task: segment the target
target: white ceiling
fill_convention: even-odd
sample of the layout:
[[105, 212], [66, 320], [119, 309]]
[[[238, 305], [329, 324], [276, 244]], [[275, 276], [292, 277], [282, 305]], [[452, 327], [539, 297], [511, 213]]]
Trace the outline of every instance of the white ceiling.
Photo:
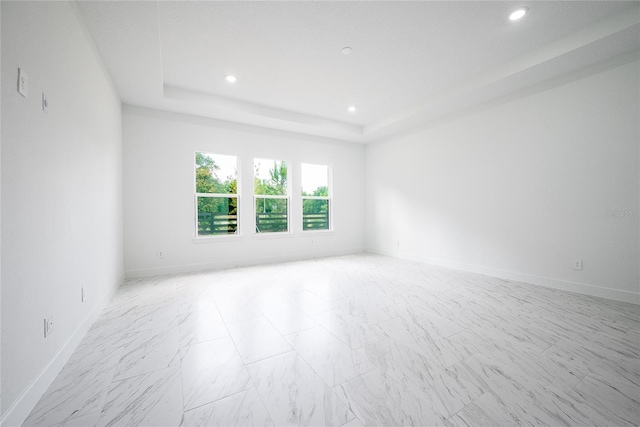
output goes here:
[[[523, 1], [341, 1], [255, 2], [233, 1], [80, 1], [77, 5], [124, 103], [355, 142], [367, 142], [390, 136], [561, 76], [624, 54], [636, 57], [640, 48], [640, 3], [611, 1]], [[530, 10], [521, 22], [508, 22], [509, 11], [524, 5]], [[238, 77], [234, 85], [225, 81], [227, 73]], [[346, 45], [354, 49], [350, 55], [340, 53]], [[353, 103], [359, 110], [350, 114], [346, 108]]]

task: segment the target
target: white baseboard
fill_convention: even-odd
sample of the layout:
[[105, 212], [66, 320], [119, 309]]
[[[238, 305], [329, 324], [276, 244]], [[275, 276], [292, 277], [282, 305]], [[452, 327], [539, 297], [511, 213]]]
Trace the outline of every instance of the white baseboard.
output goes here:
[[101, 312], [112, 298], [120, 285], [125, 280], [122, 277], [102, 298], [101, 300], [73, 334], [62, 348], [55, 356], [41, 371], [38, 375], [16, 400], [0, 420], [0, 426], [5, 427], [12, 427], [21, 425], [50, 386], [75, 350]]
[[243, 258], [205, 263], [178, 265], [145, 269], [127, 270], [124, 275], [127, 279], [132, 278], [151, 277], [172, 274], [180, 274], [211, 270], [217, 270], [240, 267], [245, 267], [284, 262], [300, 261], [310, 259], [339, 256], [363, 253], [364, 249], [360, 247], [358, 248], [350, 248], [326, 251], [321, 251], [298, 253], [250, 258]]
[[572, 292], [618, 301], [636, 304], [640, 305], [640, 294], [622, 290], [601, 287], [593, 285], [540, 276], [481, 266], [470, 265], [442, 259], [394, 251], [390, 251], [368, 248], [366, 252], [409, 260], [442, 267], [474, 273], [541, 286], [554, 289]]

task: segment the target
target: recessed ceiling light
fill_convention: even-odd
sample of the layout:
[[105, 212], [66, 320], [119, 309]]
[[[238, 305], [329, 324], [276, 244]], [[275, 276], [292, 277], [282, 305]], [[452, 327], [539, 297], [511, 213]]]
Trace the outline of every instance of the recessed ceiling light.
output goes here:
[[352, 113], [354, 113], [358, 110], [357, 109], [354, 105], [352, 105], [348, 107], [348, 111]]
[[341, 54], [347, 55], [351, 54], [352, 50], [352, 48], [350, 47], [344, 47], [341, 52], [343, 53]]
[[525, 16], [528, 11], [528, 7], [520, 7], [511, 12], [509, 16], [509, 20], [514, 21], [520, 20], [521, 19]]
[[226, 81], [229, 83], [234, 83], [238, 80], [237, 79], [235, 76], [231, 75], [227, 75], [226, 77]]

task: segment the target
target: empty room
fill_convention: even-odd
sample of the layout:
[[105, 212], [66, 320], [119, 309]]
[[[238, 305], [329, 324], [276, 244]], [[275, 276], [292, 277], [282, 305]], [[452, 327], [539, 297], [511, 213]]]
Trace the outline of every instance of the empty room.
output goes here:
[[5, 426], [638, 426], [640, 420], [640, 1], [4, 1], [0, 1], [1, 84], [0, 217], [0, 425]]

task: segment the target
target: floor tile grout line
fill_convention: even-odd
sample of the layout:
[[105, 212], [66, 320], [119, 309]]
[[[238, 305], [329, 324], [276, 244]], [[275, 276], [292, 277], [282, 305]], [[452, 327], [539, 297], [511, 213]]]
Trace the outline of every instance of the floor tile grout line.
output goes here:
[[[297, 331], [290, 334], [285, 335], [281, 334], [281, 337], [285, 339], [296, 353], [298, 357], [300, 357], [322, 382], [330, 389], [333, 388], [327, 384], [322, 377], [309, 362], [303, 356], [295, 347], [287, 337], [287, 336], [295, 335], [303, 331]], [[333, 336], [333, 334], [321, 325], [317, 323], [317, 327], [321, 328]], [[269, 319], [265, 317], [267, 320], [278, 333], [280, 333], [275, 327]], [[306, 329], [307, 331], [316, 328], [310, 328]], [[305, 313], [310, 318], [315, 321], [312, 317]], [[356, 351], [349, 347], [352, 352]], [[315, 313], [318, 315], [323, 313]], [[336, 339], [340, 339], [336, 337]], [[345, 343], [345, 345], [349, 345]], [[327, 311], [333, 311], [329, 310]]]
[[[244, 369], [248, 376], [263, 406], [269, 415], [269, 417], [275, 425], [274, 417], [271, 409], [266, 403], [262, 395], [257, 387], [253, 377], [252, 377], [247, 368], [248, 363], [245, 363], [234, 340], [233, 339], [229, 330], [228, 325], [220, 313], [219, 313], [221, 317], [229, 335], [231, 341], [236, 349], [236, 353], [242, 362]], [[263, 317], [271, 324], [264, 314], [260, 308], [256, 307]], [[218, 303], [215, 303], [216, 307], [219, 311]], [[280, 355], [275, 355], [272, 357], [276, 357]], [[255, 361], [254, 364], [260, 361]], [[276, 328], [272, 325], [271, 325], [274, 329]], [[276, 330], [277, 334], [280, 332]], [[285, 338], [281, 335], [283, 339]]]
[[484, 391], [481, 395], [474, 399], [463, 407], [456, 411], [447, 418], [446, 417], [447, 422], [449, 420], [463, 411], [468, 407], [475, 404], [475, 402], [485, 395], [485, 394], [489, 393], [488, 391]]
[[178, 350], [179, 358], [179, 371], [180, 377], [181, 395], [180, 393], [182, 400], [182, 413], [181, 417], [180, 426], [182, 426], [184, 421], [185, 412], [185, 403], [184, 382], [184, 377], [182, 369], [182, 355], [180, 345], [179, 346]]
[[[181, 371], [181, 367], [180, 363], [178, 363], [174, 366], [166, 366], [161, 368], [155, 369], [126, 377], [115, 380], [112, 379], [111, 384], [113, 384], [139, 377], [150, 374], [165, 370], [174, 369], [178, 369], [178, 367]], [[180, 352], [179, 350], [181, 349], [178, 349], [178, 356]]]
[[[314, 373], [325, 385], [327, 387], [331, 389], [332, 388], [324, 379], [320, 374], [298, 350], [291, 342], [287, 337], [288, 336], [294, 335], [300, 333], [298, 332], [290, 334], [284, 337], [287, 341], [292, 347], [296, 353], [298, 358], [299, 356]], [[319, 324], [316, 328], [320, 328]], [[310, 328], [313, 329], [315, 328]]]
[[255, 388], [254, 384], [253, 386], [249, 387], [249, 388], [237, 391], [230, 394], [226, 396], [218, 398], [208, 402], [199, 405], [189, 409], [185, 409], [184, 408], [183, 413], [191, 412], [203, 407], [220, 401], [240, 394], [245, 393], [250, 390], [251, 390], [252, 387]]
[[269, 361], [276, 358], [281, 357], [290, 353], [294, 353], [298, 354], [296, 350], [293, 347], [292, 349], [284, 352], [268, 356], [264, 358], [254, 361], [246, 363], [242, 362], [245, 367], [249, 367], [249, 366], [267, 361]]
[[574, 392], [574, 391], [578, 386], [584, 382], [586, 378], [590, 376], [591, 371], [589, 369], [587, 372], [581, 379], [571, 390], [567, 392], [568, 395]]
[[[332, 386], [329, 385], [320, 374], [308, 361], [300, 352], [296, 351], [297, 357], [300, 357], [305, 363], [314, 373], [319, 380], [341, 401], [342, 401], [352, 414], [357, 418], [358, 418], [356, 414], [350, 409], [350, 404], [347, 402], [345, 402], [341, 399], [339, 394], [333, 389], [339, 385], [339, 384]], [[352, 380], [364, 374], [361, 374], [356, 377], [343, 381], [340, 385]], [[294, 349], [296, 347], [291, 344]]]
[[335, 338], [337, 339], [348, 347], [353, 351], [356, 351], [364, 347], [360, 347], [356, 349], [352, 347], [348, 342], [344, 341], [344, 339], [336, 335], [335, 331], [330, 330], [323, 325], [319, 323], [318, 322], [318, 326], [322, 328], [331, 335]]
[[[222, 338], [228, 337], [234, 347], [237, 356], [242, 363], [242, 365], [250, 380], [253, 387], [256, 391], [261, 400], [262, 403], [267, 410], [271, 419], [273, 418], [256, 387], [255, 383], [246, 368], [246, 364], [244, 362], [242, 358], [235, 342], [232, 337], [228, 328], [227, 322], [225, 321], [220, 312], [218, 305], [214, 302], [215, 309], [217, 310], [218, 314], [222, 320], [224, 326], [227, 331], [227, 336]], [[206, 403], [210, 404], [214, 402], [239, 393], [247, 390], [246, 389], [240, 391], [213, 401]], [[183, 413], [188, 412], [183, 409]], [[188, 410], [196, 409], [192, 408]]]

